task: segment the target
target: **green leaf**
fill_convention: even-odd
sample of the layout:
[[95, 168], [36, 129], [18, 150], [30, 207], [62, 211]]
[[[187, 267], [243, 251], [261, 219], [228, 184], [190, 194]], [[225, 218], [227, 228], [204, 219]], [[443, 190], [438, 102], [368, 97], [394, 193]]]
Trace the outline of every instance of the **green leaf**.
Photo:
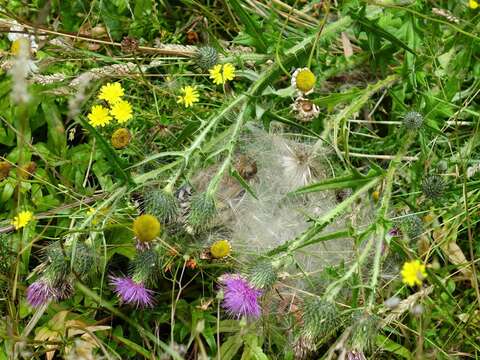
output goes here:
[[239, 334], [237, 334], [230, 337], [221, 345], [220, 352], [220, 358], [223, 360], [230, 360], [234, 358], [235, 356], [239, 351], [243, 344], [243, 337]]
[[133, 350], [137, 353], [145, 357], [146, 358], [150, 358], [151, 354], [148, 350], [133, 342], [121, 336], [117, 335], [116, 334], [115, 338], [124, 344], [129, 348]]
[[406, 50], [412, 54], [417, 56], [416, 52], [406, 44], [402, 41], [387, 31], [383, 29], [375, 22], [366, 18], [366, 17], [359, 15], [352, 15], [352, 18], [356, 20], [368, 33], [377, 35], [377, 36], [387, 40], [393, 44]]
[[103, 136], [93, 127], [89, 123], [83, 119], [79, 117], [79, 121], [83, 127], [87, 129], [96, 139], [100, 148], [112, 167], [118, 178], [122, 180], [122, 183], [131, 183], [133, 182], [129, 174], [124, 171], [125, 165], [118, 156], [113, 149], [110, 144], [106, 142]]
[[411, 354], [409, 350], [390, 339], [382, 335], [377, 335], [376, 339], [376, 343], [379, 347], [380, 348], [388, 352], [390, 352], [408, 360], [413, 359], [413, 355]]
[[231, 0], [227, 3], [233, 8], [233, 12], [239, 17], [242, 23], [245, 27], [246, 32], [250, 35], [255, 44], [258, 51], [262, 52], [266, 52], [267, 48], [267, 43], [263, 35], [263, 30], [258, 26], [258, 22], [253, 20], [250, 14], [246, 13], [241, 4], [236, 0]]
[[373, 170], [372, 168], [367, 175], [363, 176], [358, 173], [329, 179], [310, 185], [300, 188], [290, 194], [295, 195], [328, 190], [348, 188], [356, 187], [361, 186], [367, 183], [374, 178], [382, 175], [382, 173], [379, 169]]

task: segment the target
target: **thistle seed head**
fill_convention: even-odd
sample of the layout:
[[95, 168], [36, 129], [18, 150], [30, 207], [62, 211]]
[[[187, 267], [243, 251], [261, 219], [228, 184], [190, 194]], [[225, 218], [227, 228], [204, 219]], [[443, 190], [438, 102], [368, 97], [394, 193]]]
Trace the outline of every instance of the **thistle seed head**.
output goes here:
[[208, 46], [198, 47], [194, 57], [196, 65], [204, 71], [210, 70], [213, 66], [217, 64], [218, 60], [218, 51], [214, 47]]

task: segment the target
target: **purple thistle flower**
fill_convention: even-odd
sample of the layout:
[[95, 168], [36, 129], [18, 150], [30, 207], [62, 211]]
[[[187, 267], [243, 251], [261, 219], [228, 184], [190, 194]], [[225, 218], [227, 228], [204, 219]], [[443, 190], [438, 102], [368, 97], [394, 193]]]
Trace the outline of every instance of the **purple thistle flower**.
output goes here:
[[153, 291], [145, 287], [143, 282], [134, 282], [131, 278], [127, 277], [118, 277], [110, 276], [110, 284], [115, 287], [115, 292], [120, 299], [124, 302], [130, 304], [135, 304], [137, 308], [140, 307], [153, 307], [154, 303], [153, 296]]
[[222, 306], [229, 314], [241, 319], [242, 316], [256, 318], [260, 317], [261, 313], [261, 309], [257, 299], [262, 295], [262, 291], [254, 287], [246, 280], [239, 275], [231, 274], [227, 274], [220, 279], [221, 283], [223, 284], [224, 298]]
[[40, 279], [31, 284], [27, 289], [27, 300], [30, 305], [35, 308], [39, 307], [44, 304], [51, 300], [56, 300], [56, 292], [48, 282], [43, 279]]

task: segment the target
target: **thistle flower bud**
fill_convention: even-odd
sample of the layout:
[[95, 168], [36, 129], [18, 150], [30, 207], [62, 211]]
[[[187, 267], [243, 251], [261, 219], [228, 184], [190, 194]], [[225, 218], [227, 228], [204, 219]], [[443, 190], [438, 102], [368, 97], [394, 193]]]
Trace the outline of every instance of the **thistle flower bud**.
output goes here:
[[133, 272], [132, 280], [138, 283], [142, 282], [145, 283], [149, 283], [153, 281], [158, 273], [158, 269], [160, 260], [158, 254], [154, 248], [152, 248], [142, 251], [137, 251], [136, 255], [132, 263], [132, 274]]
[[65, 256], [67, 255], [62, 248], [60, 242], [57, 241], [47, 246], [44, 250], [44, 259], [46, 264], [47, 262], [47, 267], [45, 268], [45, 272], [50, 279], [55, 282], [61, 279], [65, 278], [70, 271], [68, 258]]
[[404, 232], [410, 240], [413, 240], [419, 237], [423, 232], [423, 223], [421, 219], [416, 215], [415, 214], [411, 214], [404, 218], [404, 219], [401, 225], [402, 232]]
[[188, 225], [192, 227], [193, 231], [201, 230], [206, 228], [211, 222], [216, 213], [216, 207], [215, 200], [213, 196], [207, 193], [200, 193], [202, 194], [195, 195], [192, 199], [190, 211], [188, 215], [186, 220]]
[[218, 53], [216, 49], [210, 46], [204, 46], [199, 48], [198, 48], [196, 52], [194, 57], [196, 65], [202, 69], [202, 70], [206, 71], [210, 69], [215, 65], [217, 64], [218, 60]]
[[85, 277], [89, 273], [91, 272], [94, 266], [95, 260], [93, 250], [91, 247], [82, 242], [78, 242], [75, 247], [71, 249], [72, 267], [77, 274], [81, 277]]
[[165, 190], [152, 190], [145, 192], [144, 196], [145, 202], [145, 208], [147, 212], [153, 214], [159, 218], [161, 222], [166, 223], [172, 222], [178, 215], [180, 211], [178, 202], [176, 198], [173, 193]]
[[352, 331], [351, 336], [349, 340], [349, 344], [352, 350], [354, 350], [358, 352], [369, 351], [371, 350], [375, 342], [379, 326], [379, 318], [374, 315], [365, 314], [359, 315], [358, 314], [353, 317]]
[[319, 339], [326, 340], [337, 330], [340, 325], [340, 313], [334, 304], [319, 298], [314, 298], [306, 301], [303, 308], [303, 327], [302, 331], [303, 335], [309, 338], [314, 339], [318, 338]]
[[415, 130], [419, 129], [422, 125], [424, 120], [423, 115], [415, 111], [411, 111], [406, 113], [403, 119], [403, 123], [405, 127], [409, 130]]
[[155, 216], [149, 214], [145, 214], [138, 217], [134, 220], [133, 225], [133, 230], [137, 240], [142, 243], [146, 243], [150, 242], [156, 238], [160, 233], [161, 227], [159, 222]]
[[439, 176], [435, 175], [431, 175], [424, 178], [422, 182], [422, 193], [429, 199], [434, 200], [438, 200], [444, 193], [446, 189], [446, 184], [443, 179]]
[[249, 281], [254, 287], [262, 289], [267, 289], [271, 288], [277, 279], [277, 271], [271, 262], [267, 260], [268, 261], [261, 261], [256, 264], [250, 269], [248, 279]]

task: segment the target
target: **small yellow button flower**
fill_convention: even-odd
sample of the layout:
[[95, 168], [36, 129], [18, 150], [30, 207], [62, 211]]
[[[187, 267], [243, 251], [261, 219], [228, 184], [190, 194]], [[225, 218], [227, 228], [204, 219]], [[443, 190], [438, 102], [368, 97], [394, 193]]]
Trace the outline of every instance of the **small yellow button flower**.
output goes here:
[[213, 81], [215, 85], [225, 84], [227, 81], [232, 80], [235, 78], [235, 69], [234, 65], [230, 63], [225, 63], [227, 64], [219, 64], [215, 65], [212, 69], [209, 70], [210, 76], [209, 76]]
[[26, 226], [33, 218], [33, 213], [29, 211], [21, 211], [13, 218], [12, 222], [11, 222], [15, 229], [17, 230]]
[[185, 86], [187, 87], [183, 87], [181, 91], [182, 91], [183, 95], [182, 96], [178, 96], [177, 103], [184, 104], [186, 108], [187, 107], [194, 105], [192, 104], [199, 101], [199, 95], [196, 86]]
[[149, 242], [155, 239], [159, 235], [161, 230], [161, 226], [158, 220], [155, 216], [148, 214], [138, 216], [133, 223], [133, 230], [136, 237], [138, 241], [143, 242]]
[[211, 245], [210, 250], [212, 257], [218, 259], [223, 258], [231, 254], [231, 246], [228, 240], [218, 240]]
[[472, 9], [477, 9], [479, 7], [479, 3], [475, 0], [469, 0], [469, 7]]
[[307, 94], [313, 92], [316, 80], [316, 78], [312, 71], [308, 68], [299, 68], [293, 73], [291, 81], [292, 86], [297, 90], [302, 93]]
[[128, 101], [122, 100], [117, 101], [112, 107], [110, 111], [110, 114], [121, 124], [125, 123], [133, 117], [132, 112], [132, 107], [131, 105]]
[[427, 276], [424, 264], [421, 264], [419, 260], [412, 260], [414, 261], [406, 262], [404, 264], [401, 272], [403, 284], [404, 283], [410, 286], [421, 285], [424, 278]]
[[114, 104], [117, 102], [121, 100], [121, 98], [124, 94], [124, 90], [121, 85], [120, 83], [106, 83], [108, 84], [102, 86], [100, 90], [100, 92], [98, 96], [98, 99], [107, 101], [110, 104]]
[[98, 127], [98, 126], [102, 127], [108, 124], [109, 124], [112, 119], [112, 118], [109, 114], [109, 113], [108, 109], [100, 105], [96, 105], [92, 107], [91, 111], [87, 116], [89, 120], [90, 125], [94, 127]]

